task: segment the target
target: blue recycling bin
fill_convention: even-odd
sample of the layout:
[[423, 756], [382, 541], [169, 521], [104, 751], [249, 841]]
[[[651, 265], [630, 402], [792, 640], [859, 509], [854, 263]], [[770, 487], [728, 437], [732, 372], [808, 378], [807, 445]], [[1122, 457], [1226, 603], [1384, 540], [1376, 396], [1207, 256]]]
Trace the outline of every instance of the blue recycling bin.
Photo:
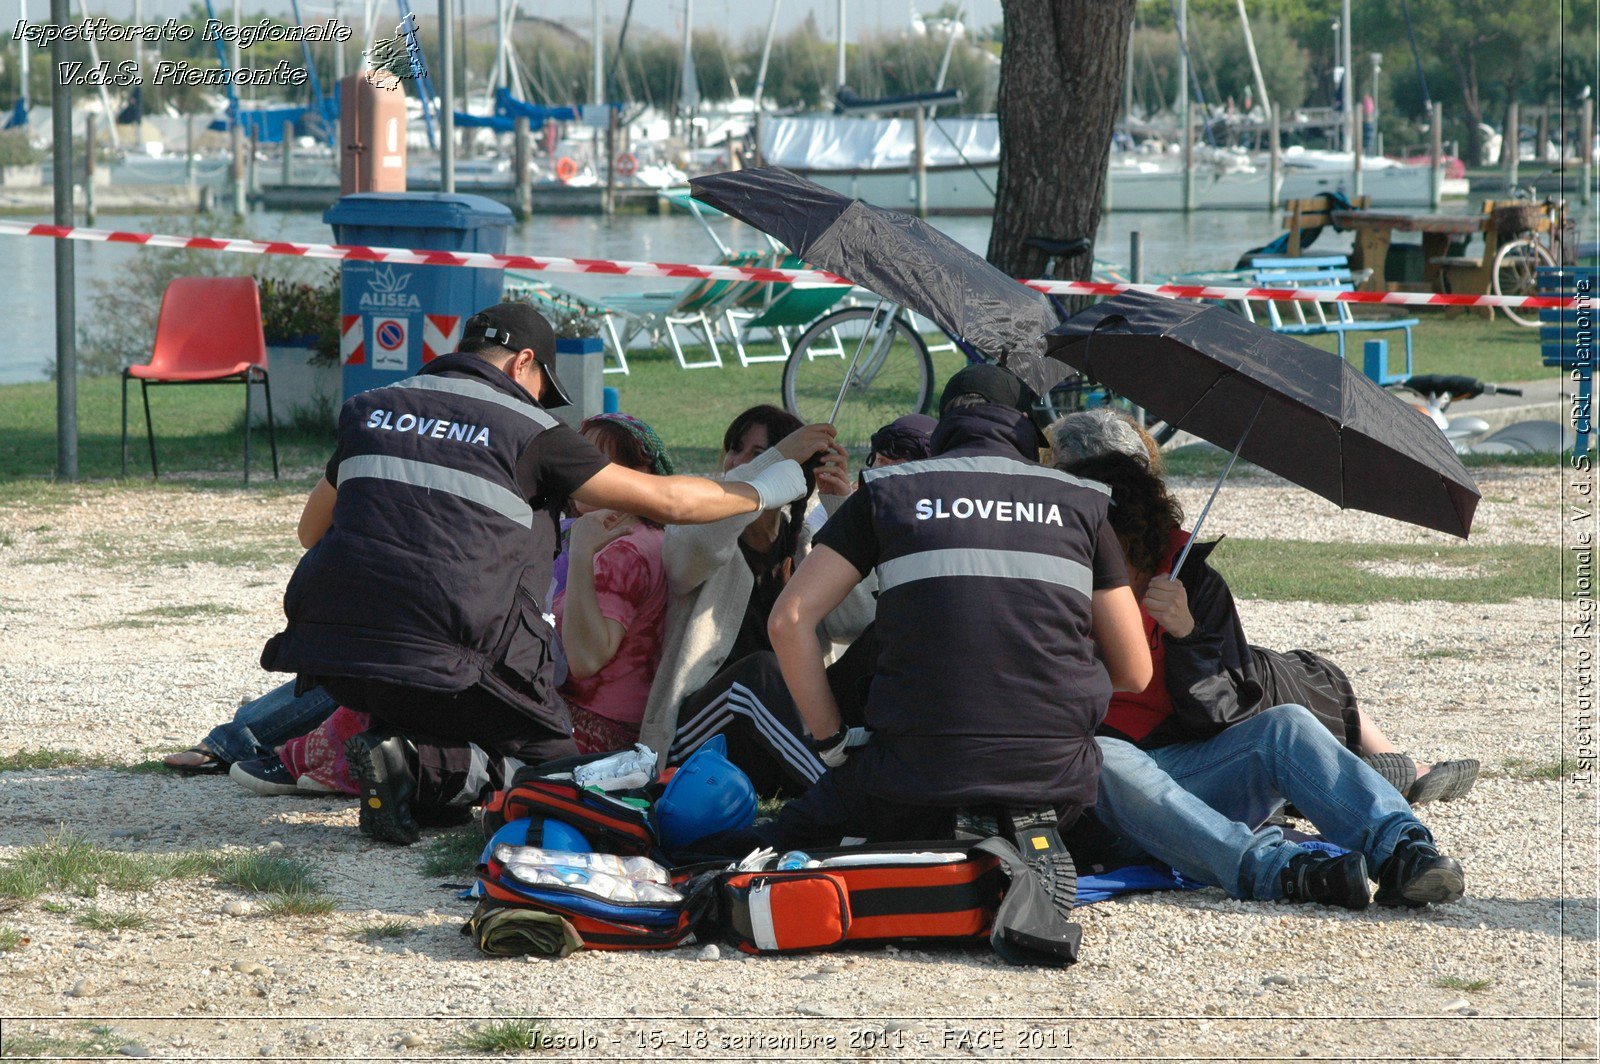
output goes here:
[[[341, 263], [343, 397], [413, 376], [426, 361], [455, 350], [469, 315], [501, 300], [503, 270], [346, 260]], [[323, 215], [339, 244], [504, 254], [507, 230], [514, 218], [507, 207], [479, 195], [420, 193], [362, 193], [343, 196]]]

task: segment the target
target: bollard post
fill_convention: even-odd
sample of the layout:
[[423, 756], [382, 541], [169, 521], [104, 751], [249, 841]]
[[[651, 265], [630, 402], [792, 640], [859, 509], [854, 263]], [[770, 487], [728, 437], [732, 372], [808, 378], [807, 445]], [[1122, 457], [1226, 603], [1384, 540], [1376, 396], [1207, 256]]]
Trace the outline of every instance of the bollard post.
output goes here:
[[258, 135], [253, 129], [247, 141], [248, 152], [246, 166], [248, 196], [253, 198], [258, 193], [258, 167], [257, 163], [258, 145]]
[[530, 152], [531, 144], [531, 134], [529, 120], [525, 114], [514, 119], [514, 178], [516, 211], [519, 217], [526, 218], [531, 214]]
[[96, 164], [96, 114], [88, 111], [85, 117], [85, 156], [84, 179], [84, 200], [87, 225], [94, 226], [96, 219], [95, 191], [94, 187]]
[[1430, 190], [1430, 209], [1438, 210], [1442, 196], [1442, 170], [1443, 140], [1442, 136], [1443, 116], [1442, 103], [1434, 102], [1431, 109], [1430, 136], [1430, 167], [1431, 171]]
[[1362, 128], [1362, 119], [1360, 114], [1351, 114], [1350, 119], [1352, 133], [1351, 140], [1352, 164], [1352, 196], [1357, 198], [1363, 195], [1364, 187], [1363, 162], [1364, 158], [1364, 139]]
[[290, 186], [293, 181], [293, 122], [285, 120], [282, 127], [282, 164], [281, 184], [286, 187]]
[[[617, 121], [617, 109], [608, 107], [608, 121], [605, 140], [605, 150], [607, 155], [606, 170], [606, 187], [603, 207], [605, 217], [610, 218], [615, 212], [615, 201], [616, 175], [615, 170], [617, 155], [616, 147]], [[733, 148], [730, 143], [730, 153]]]
[[1136, 284], [1144, 283], [1143, 244], [1142, 231], [1135, 230], [1130, 233], [1130, 258], [1129, 263], [1132, 282]]
[[1592, 198], [1595, 116], [1594, 101], [1592, 97], [1582, 101], [1579, 126], [1580, 176], [1580, 202], [1585, 205], [1589, 204]]
[[233, 210], [236, 217], [242, 218], [245, 213], [245, 185], [243, 137], [237, 114], [231, 116], [230, 145], [231, 164], [230, 169], [230, 188]]
[[195, 139], [195, 119], [193, 114], [188, 114], [186, 118], [185, 141], [185, 177], [186, 185], [192, 189], [196, 184]]
[[1194, 192], [1193, 171], [1194, 149], [1194, 127], [1186, 104], [1182, 119], [1183, 127], [1182, 149], [1183, 183], [1182, 208], [1187, 213], [1194, 209]]
[[1520, 154], [1519, 134], [1520, 124], [1519, 109], [1516, 101], [1512, 100], [1507, 107], [1507, 115], [1502, 140], [1502, 159], [1505, 169], [1508, 188], [1514, 189], [1518, 183]]
[[1268, 211], [1275, 211], [1278, 206], [1282, 180], [1281, 118], [1280, 105], [1273, 103], [1270, 108], [1269, 177]]

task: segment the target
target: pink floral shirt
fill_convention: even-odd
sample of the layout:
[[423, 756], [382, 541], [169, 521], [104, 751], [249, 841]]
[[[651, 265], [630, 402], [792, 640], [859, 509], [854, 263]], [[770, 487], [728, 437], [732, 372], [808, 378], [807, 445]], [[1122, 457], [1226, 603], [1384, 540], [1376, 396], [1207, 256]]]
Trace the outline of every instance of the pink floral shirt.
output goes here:
[[[583, 680], [569, 675], [559, 692], [572, 704], [620, 723], [637, 725], [641, 720], [661, 655], [668, 588], [662, 559], [663, 529], [641, 523], [626, 536], [604, 547], [595, 557], [595, 591], [600, 614], [626, 629], [615, 656], [596, 674]], [[562, 589], [553, 602], [558, 631], [564, 614], [566, 588]]]

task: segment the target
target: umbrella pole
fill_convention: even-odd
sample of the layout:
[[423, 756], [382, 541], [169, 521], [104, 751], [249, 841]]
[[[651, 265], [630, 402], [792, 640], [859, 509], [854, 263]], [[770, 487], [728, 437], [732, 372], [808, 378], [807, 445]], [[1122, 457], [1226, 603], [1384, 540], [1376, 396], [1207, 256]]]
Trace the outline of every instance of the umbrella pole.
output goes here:
[[1258, 417], [1264, 403], [1263, 397], [1218, 479], [1211, 494], [1192, 528], [1187, 542], [1172, 566], [1169, 575], [1176, 579], [1193, 546], [1198, 541], [1199, 533], [1212, 506], [1239, 455], [1241, 449]]
[[[835, 423], [847, 391], [855, 372], [862, 351], [871, 334], [872, 325], [878, 321], [879, 314], [887, 301], [880, 298], [874, 309], [873, 313], [848, 367], [842, 385], [827, 422], [830, 426]], [[892, 320], [890, 326], [891, 330], [893, 326]]]

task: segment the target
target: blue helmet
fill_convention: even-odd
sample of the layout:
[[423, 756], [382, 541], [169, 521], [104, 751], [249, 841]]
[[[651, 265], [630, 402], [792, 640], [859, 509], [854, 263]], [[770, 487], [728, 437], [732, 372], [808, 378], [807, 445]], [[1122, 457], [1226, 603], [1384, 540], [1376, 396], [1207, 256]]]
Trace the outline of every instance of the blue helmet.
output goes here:
[[521, 818], [506, 823], [490, 838], [480, 858], [480, 864], [487, 864], [497, 845], [536, 846], [549, 851], [570, 852], [592, 852], [592, 846], [582, 834], [570, 825], [560, 820], [535, 818]]
[[754, 822], [758, 797], [748, 777], [726, 757], [726, 739], [720, 734], [700, 746], [677, 771], [654, 806], [653, 819], [659, 841], [667, 852], [684, 848], [701, 839], [720, 832], [750, 827]]

